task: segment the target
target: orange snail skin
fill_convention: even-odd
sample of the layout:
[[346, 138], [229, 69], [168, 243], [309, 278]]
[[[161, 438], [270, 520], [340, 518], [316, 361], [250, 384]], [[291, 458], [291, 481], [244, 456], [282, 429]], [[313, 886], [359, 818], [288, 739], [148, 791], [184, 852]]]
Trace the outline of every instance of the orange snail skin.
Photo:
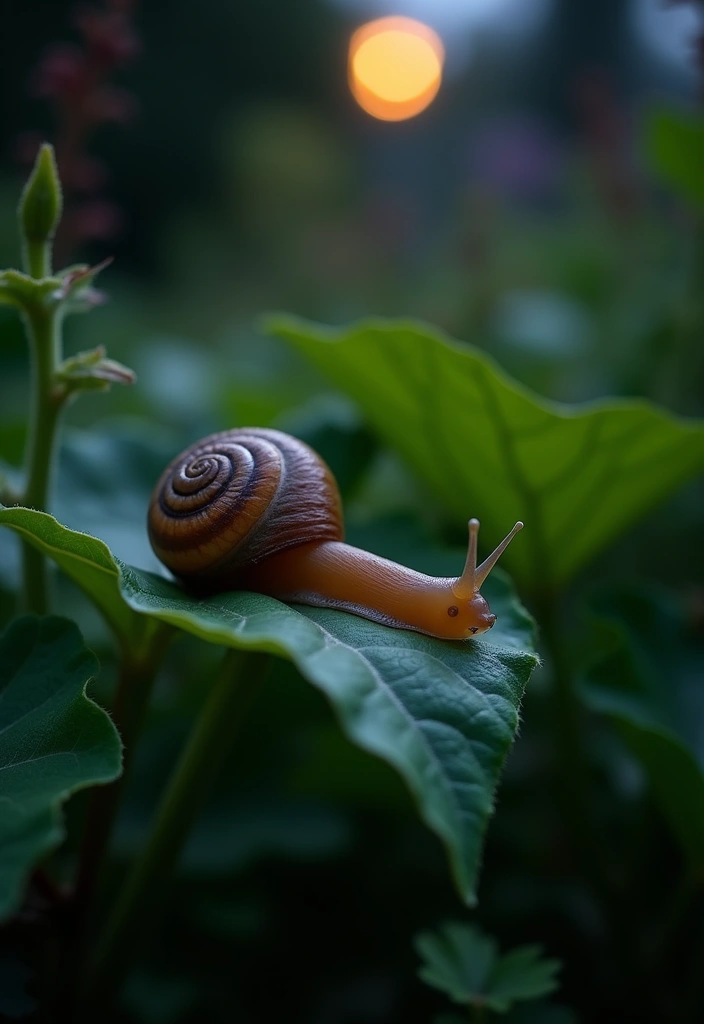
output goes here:
[[281, 432], [260, 428], [244, 428], [215, 434], [190, 447], [169, 465], [157, 484], [149, 508], [149, 538], [158, 557], [191, 590], [202, 595], [231, 590], [252, 590], [286, 601], [343, 610], [395, 628], [409, 629], [444, 639], [466, 639], [489, 630], [497, 620], [479, 591], [487, 576], [522, 525], [519, 521], [483, 564], [476, 566], [479, 521], [470, 519], [467, 561], [461, 577], [434, 578], [344, 543], [341, 506], [336, 482], [325, 462], [306, 444]]

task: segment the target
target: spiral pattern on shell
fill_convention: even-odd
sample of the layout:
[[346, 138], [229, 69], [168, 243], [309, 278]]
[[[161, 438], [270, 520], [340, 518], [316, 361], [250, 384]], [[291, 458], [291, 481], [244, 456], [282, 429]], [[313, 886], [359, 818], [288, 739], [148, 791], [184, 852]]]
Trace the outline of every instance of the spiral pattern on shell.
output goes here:
[[246, 567], [286, 549], [315, 541], [342, 540], [344, 534], [340, 498], [336, 482], [325, 462], [306, 444], [279, 431], [259, 428], [244, 428], [214, 434], [190, 446], [167, 467], [154, 490], [148, 514], [149, 538], [157, 557], [176, 575], [203, 593], [237, 588], [238, 574]]

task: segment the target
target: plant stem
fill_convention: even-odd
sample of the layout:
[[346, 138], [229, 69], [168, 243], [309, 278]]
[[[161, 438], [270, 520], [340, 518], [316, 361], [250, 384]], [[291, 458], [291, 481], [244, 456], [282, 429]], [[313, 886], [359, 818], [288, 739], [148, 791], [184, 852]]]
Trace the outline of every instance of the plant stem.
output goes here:
[[95, 787], [91, 795], [85, 818], [80, 860], [67, 914], [68, 925], [61, 953], [61, 962], [54, 999], [56, 1019], [73, 1020], [81, 982], [81, 969], [85, 959], [87, 940], [101, 910], [101, 882], [105, 857], [134, 755], [137, 740], [146, 716], [155, 680], [167, 645], [174, 636], [173, 629], [160, 623], [147, 644], [136, 657], [126, 644], [120, 653], [119, 674], [111, 715], [123, 743], [123, 770], [119, 778], [109, 785]]
[[52, 249], [52, 239], [44, 238], [40, 240], [25, 239], [23, 247], [23, 263], [27, 274], [36, 279], [41, 279], [51, 275]]
[[[55, 451], [56, 429], [64, 397], [55, 389], [54, 374], [61, 356], [60, 351], [61, 339], [59, 318], [54, 310], [36, 306], [26, 313], [25, 320], [31, 345], [32, 367], [31, 404], [27, 450], [27, 483], [21, 500], [24, 505], [43, 511], [47, 508]], [[41, 615], [46, 613], [48, 605], [46, 561], [36, 549], [24, 541], [23, 556], [24, 603], [26, 609]]]
[[120, 664], [120, 671], [112, 717], [123, 744], [123, 770], [119, 779], [109, 785], [96, 787], [91, 797], [86, 817], [85, 833], [74, 893], [75, 913], [79, 932], [84, 933], [85, 920], [95, 908], [98, 881], [125, 783], [132, 761], [135, 745], [148, 708], [159, 664], [158, 658], [136, 663], [124, 657]]
[[139, 935], [147, 926], [150, 915], [160, 901], [194, 820], [231, 745], [234, 733], [251, 701], [268, 666], [268, 659], [232, 649], [226, 654], [195, 727], [187, 742], [165, 791], [149, 840], [122, 888], [98, 946], [87, 991], [87, 1003], [90, 1008], [99, 999], [101, 1005], [107, 1005], [126, 974]]

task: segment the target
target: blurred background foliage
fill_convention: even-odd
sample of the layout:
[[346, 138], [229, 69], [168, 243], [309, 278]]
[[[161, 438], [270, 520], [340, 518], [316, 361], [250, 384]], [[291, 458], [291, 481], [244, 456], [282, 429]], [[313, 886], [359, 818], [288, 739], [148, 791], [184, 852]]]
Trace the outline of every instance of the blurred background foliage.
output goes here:
[[[596, 0], [385, 4], [371, 0], [275, 0], [252, 5], [214, 0], [115, 3], [129, 27], [111, 81], [110, 102], [87, 133], [70, 194], [74, 233], [65, 245], [68, 260], [116, 259], [100, 280], [111, 301], [88, 318], [72, 318], [66, 329], [68, 355], [99, 344], [138, 372], [138, 386], [84, 399], [69, 410], [53, 511], [62, 523], [102, 537], [128, 563], [155, 568], [143, 524], [150, 489], [167, 459], [199, 435], [238, 424], [276, 425], [304, 437], [329, 460], [341, 483], [351, 539], [382, 549], [418, 549], [420, 532], [461, 543], [463, 532], [367, 430], [354, 406], [333, 392], [290, 348], [257, 328], [262, 313], [282, 309], [334, 325], [372, 314], [417, 317], [489, 352], [515, 377], [558, 402], [643, 395], [684, 416], [704, 414], [704, 268], [701, 216], [687, 191], [672, 186], [657, 111], [694, 112], [704, 89], [701, 10], [697, 5], [653, 0]], [[148, 1022], [292, 1020], [315, 1024], [430, 1020], [443, 1001], [416, 981], [412, 933], [458, 911], [439, 844], [416, 820], [407, 794], [390, 769], [353, 748], [338, 732], [325, 701], [280, 664], [189, 844], [174, 895], [126, 995], [128, 1018]], [[637, 950], [605, 922], [584, 880], [571, 873], [546, 793], [541, 738], [553, 723], [540, 677], [526, 699], [524, 731], [508, 767], [486, 856], [479, 917], [504, 945], [537, 940], [566, 963], [562, 998], [590, 1021], [607, 1003], [620, 1019], [664, 1020], [680, 981], [679, 946], [668, 945], [669, 876], [679, 877], [683, 858], [627, 745], [598, 718], [591, 736], [602, 814], [633, 855], [633, 870], [652, 899], [647, 912], [628, 888], [622, 906], [642, 940]], [[71, 51], [90, 30], [65, 0], [5, 0], [0, 46], [0, 265], [18, 264], [15, 202], [37, 139], [61, 140], [61, 96], [70, 91]], [[424, 18], [444, 34], [449, 60], [438, 99], [415, 120], [393, 124], [374, 121], [355, 106], [346, 84], [346, 46], [359, 22], [394, 10]], [[702, 638], [701, 484], [686, 488], [591, 567], [585, 587], [624, 578], [671, 584], [679, 617]], [[212, 667], [213, 651], [184, 638], [167, 662], [120, 826], [118, 854], [125, 857], [138, 841]], [[0, 455], [12, 465], [21, 461], [27, 396], [27, 351], [17, 316], [0, 311]], [[111, 687], [111, 650], [102, 626], [78, 592], [61, 581], [61, 607], [77, 618], [105, 668], [99, 686]], [[585, 655], [615, 659], [613, 637], [592, 618], [580, 637]], [[14, 541], [0, 538], [0, 599], [4, 613], [17, 569]], [[618, 719], [618, 709], [587, 678], [593, 708]], [[588, 614], [572, 595], [576, 622]], [[637, 998], [622, 978], [640, 979]]]

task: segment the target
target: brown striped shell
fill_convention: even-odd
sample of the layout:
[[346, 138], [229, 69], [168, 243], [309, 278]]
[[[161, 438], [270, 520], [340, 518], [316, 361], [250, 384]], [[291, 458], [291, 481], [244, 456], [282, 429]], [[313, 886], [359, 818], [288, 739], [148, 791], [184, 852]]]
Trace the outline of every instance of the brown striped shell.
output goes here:
[[153, 493], [148, 514], [149, 539], [158, 558], [189, 586], [205, 593], [237, 588], [238, 576], [243, 567], [260, 562], [281, 551], [313, 541], [344, 540], [341, 504], [336, 482], [326, 463], [307, 444], [279, 431], [260, 428], [241, 428], [211, 435], [182, 452], [164, 471]]

